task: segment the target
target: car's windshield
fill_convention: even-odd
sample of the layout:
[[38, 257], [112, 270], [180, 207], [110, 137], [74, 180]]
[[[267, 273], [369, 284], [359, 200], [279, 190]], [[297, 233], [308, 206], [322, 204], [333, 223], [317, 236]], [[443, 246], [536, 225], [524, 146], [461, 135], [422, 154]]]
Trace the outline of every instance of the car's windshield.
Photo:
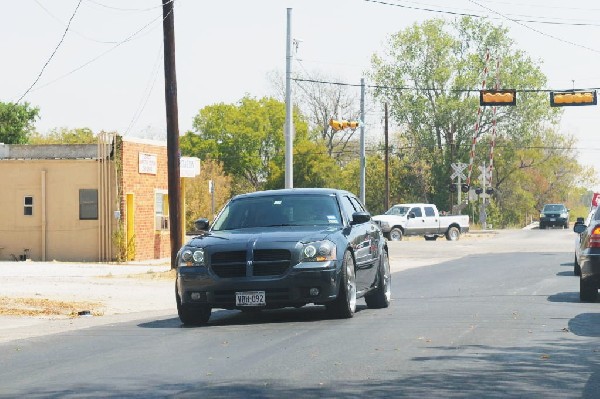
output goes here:
[[564, 205], [560, 204], [548, 204], [544, 206], [543, 211], [544, 212], [565, 212], [565, 208]]
[[406, 215], [408, 211], [411, 208], [404, 206], [394, 206], [384, 213], [387, 215], [395, 215], [402, 216]]
[[244, 197], [233, 200], [225, 207], [215, 222], [212, 231], [274, 226], [305, 226], [314, 225], [333, 226], [340, 225], [342, 221], [336, 199], [334, 195], [302, 194], [282, 195]]

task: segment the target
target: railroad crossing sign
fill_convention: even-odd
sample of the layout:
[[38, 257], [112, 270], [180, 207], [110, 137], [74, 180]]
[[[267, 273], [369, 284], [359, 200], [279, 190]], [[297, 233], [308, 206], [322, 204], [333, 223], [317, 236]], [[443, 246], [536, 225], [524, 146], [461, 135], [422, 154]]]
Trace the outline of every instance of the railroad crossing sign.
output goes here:
[[467, 164], [458, 162], [460, 163], [452, 163], [451, 166], [454, 172], [452, 173], [451, 178], [452, 180], [458, 177], [462, 180], [466, 180], [466, 176], [463, 172], [468, 166]]
[[484, 165], [479, 167], [479, 168], [481, 172], [481, 181], [484, 186], [489, 185], [490, 185], [491, 179], [491, 175], [492, 171], [488, 168]]

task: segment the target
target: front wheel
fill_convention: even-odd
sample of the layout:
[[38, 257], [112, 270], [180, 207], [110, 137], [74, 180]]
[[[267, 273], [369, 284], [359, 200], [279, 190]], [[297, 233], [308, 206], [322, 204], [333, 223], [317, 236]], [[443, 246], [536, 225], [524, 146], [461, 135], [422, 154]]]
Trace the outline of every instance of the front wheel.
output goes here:
[[391, 276], [388, 253], [384, 250], [378, 270], [378, 275], [377, 288], [365, 295], [365, 302], [369, 308], [386, 308], [389, 306], [391, 299]]
[[182, 303], [181, 299], [178, 293], [176, 291], [176, 299], [178, 315], [181, 322], [185, 325], [191, 325], [195, 326], [207, 324], [211, 314], [211, 307], [205, 304], [191, 306]]
[[397, 228], [392, 228], [389, 234], [389, 236], [391, 241], [401, 241], [403, 237], [403, 233], [401, 229]]
[[594, 282], [588, 279], [580, 278], [580, 302], [595, 302], [597, 298], [598, 291], [596, 286]]
[[450, 227], [446, 233], [446, 239], [449, 241], [457, 241], [460, 237], [460, 230], [456, 227]]
[[577, 260], [576, 254], [574, 257], [574, 275], [577, 276], [581, 276], [581, 268]]
[[355, 273], [355, 266], [352, 254], [347, 250], [344, 255], [344, 258], [342, 266], [339, 292], [337, 298], [332, 302], [327, 304], [326, 307], [333, 317], [340, 318], [350, 318], [354, 315], [356, 308], [357, 295]]

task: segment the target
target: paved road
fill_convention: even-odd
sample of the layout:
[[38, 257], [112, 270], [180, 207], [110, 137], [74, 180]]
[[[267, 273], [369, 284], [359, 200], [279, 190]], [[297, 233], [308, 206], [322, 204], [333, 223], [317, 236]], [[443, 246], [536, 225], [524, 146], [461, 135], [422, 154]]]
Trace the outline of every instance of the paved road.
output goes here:
[[572, 275], [573, 232], [557, 230], [508, 231], [487, 239], [467, 239], [452, 243], [443, 240], [434, 242], [416, 241], [390, 243], [393, 259], [434, 264], [393, 273], [393, 305], [387, 310], [368, 310], [362, 302], [353, 320], [328, 320], [321, 307], [270, 311], [255, 316], [233, 311], [216, 311], [208, 328], [182, 328], [175, 314], [155, 316], [63, 333], [0, 344], [0, 397], [114, 397], [297, 398], [332, 397], [355, 398], [443, 398], [454, 397], [489, 398], [545, 397], [556, 398], [596, 398], [600, 389], [600, 303], [578, 303], [578, 279]]

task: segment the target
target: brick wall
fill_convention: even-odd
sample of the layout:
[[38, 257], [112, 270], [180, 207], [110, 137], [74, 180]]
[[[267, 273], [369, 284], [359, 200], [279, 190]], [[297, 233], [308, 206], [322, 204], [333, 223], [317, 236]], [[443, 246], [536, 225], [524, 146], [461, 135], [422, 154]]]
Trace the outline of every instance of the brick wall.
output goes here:
[[[134, 208], [135, 260], [143, 260], [165, 258], [170, 258], [170, 235], [168, 230], [155, 230], [155, 190], [168, 190], [168, 182], [167, 151], [166, 143], [152, 142], [140, 140], [123, 139], [122, 144], [122, 186], [121, 213], [124, 221], [127, 221], [126, 206], [126, 194], [133, 194]], [[145, 158], [152, 160], [156, 158], [156, 163], [150, 162], [151, 166], [156, 166], [156, 173], [144, 173], [140, 169], [140, 153], [151, 155]]]

